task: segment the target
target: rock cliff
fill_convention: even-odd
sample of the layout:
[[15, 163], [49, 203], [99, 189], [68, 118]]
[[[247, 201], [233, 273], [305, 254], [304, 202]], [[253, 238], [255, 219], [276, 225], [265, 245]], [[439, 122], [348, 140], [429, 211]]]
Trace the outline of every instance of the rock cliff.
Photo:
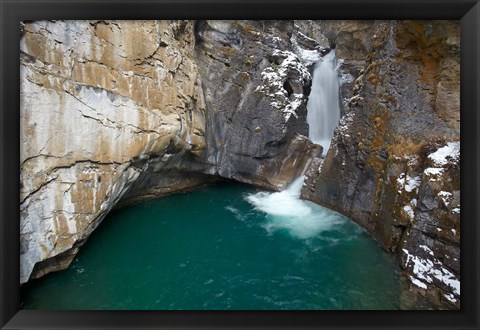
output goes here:
[[337, 56], [341, 59], [340, 73], [343, 78], [340, 94], [343, 116], [335, 132], [331, 147], [324, 161], [314, 161], [302, 193], [303, 197], [341, 212], [361, 224], [379, 243], [396, 254], [410, 281], [410, 297], [404, 301], [418, 300], [415, 304], [421, 308], [460, 308], [460, 255], [459, 251], [460, 229], [460, 168], [459, 53], [459, 22], [441, 21], [416, 22], [410, 21], [318, 21], [317, 28], [337, 49]]
[[[405, 291], [405, 308], [460, 308], [459, 236], [460, 232], [459, 85], [459, 23], [446, 21], [114, 21], [26, 21], [21, 31], [21, 283], [68, 266], [80, 247], [112, 208], [209, 183], [221, 179], [231, 179], [274, 190], [281, 190], [291, 181], [308, 170], [302, 197], [337, 210], [358, 222], [382, 245], [396, 254], [408, 277], [409, 289]], [[325, 159], [320, 158], [323, 148], [307, 139], [306, 105], [311, 85], [313, 64], [334, 46], [339, 63], [341, 120]]]
[[194, 59], [194, 38], [192, 22], [142, 21], [131, 22], [123, 21], [39, 21], [25, 23], [20, 45], [21, 57], [20, 78], [21, 84], [21, 196], [21, 283], [51, 271], [64, 268], [70, 263], [78, 248], [142, 173], [161, 169], [171, 158], [170, 149], [180, 150], [184, 153], [199, 153], [205, 146], [203, 113], [204, 105], [200, 79]]
[[315, 146], [304, 136], [309, 134], [306, 122], [306, 103], [311, 82], [311, 76], [306, 65], [293, 50], [291, 39], [293, 29], [293, 22], [272, 21], [197, 21], [196, 26], [196, 57], [201, 76], [205, 102], [208, 110], [206, 114], [206, 132], [207, 148], [200, 161], [193, 167], [206, 173], [236, 180], [279, 191], [295, 178], [304, 173], [312, 157], [320, 152], [319, 146]]
[[[21, 160], [21, 283], [68, 266], [80, 247], [109, 211], [114, 207], [205, 184], [220, 178], [233, 179], [272, 189], [279, 190], [307, 169], [312, 157], [320, 152], [320, 147], [313, 144], [303, 134], [307, 128], [305, 123], [307, 91], [311, 78], [307, 68], [292, 51], [290, 40], [292, 24], [286, 26], [280, 22], [164, 21], [38, 21], [23, 23], [21, 31]], [[276, 74], [276, 66], [283, 68]]]

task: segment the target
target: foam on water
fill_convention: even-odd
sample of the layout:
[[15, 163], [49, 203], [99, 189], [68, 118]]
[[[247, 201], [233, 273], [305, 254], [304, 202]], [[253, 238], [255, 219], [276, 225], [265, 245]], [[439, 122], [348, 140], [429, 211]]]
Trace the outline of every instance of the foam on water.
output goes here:
[[278, 192], [260, 192], [246, 196], [246, 200], [253, 205], [256, 210], [266, 213], [265, 222], [262, 223], [262, 227], [271, 235], [278, 230], [286, 230], [293, 236], [302, 239], [310, 238], [315, 236], [324, 231], [333, 229], [334, 226], [345, 221], [341, 215], [332, 211], [310, 202], [299, 199], [304, 179], [303, 175], [291, 183], [284, 191]]
[[[110, 213], [85, 244], [68, 269], [50, 274], [20, 289], [24, 309], [77, 310], [105, 309], [110, 310], [284, 310], [378, 309], [397, 309], [399, 294], [395, 272], [398, 268], [395, 260], [352, 222], [329, 210], [298, 200], [302, 183], [300, 178], [283, 192], [256, 194], [253, 188], [238, 184], [220, 184], [141, 203]], [[283, 199], [282, 216], [261, 211], [260, 207], [276, 212], [274, 205], [268, 206], [268, 201]], [[305, 212], [302, 217], [296, 211], [299, 204]], [[258, 206], [247, 201], [248, 196], [257, 202]], [[271, 235], [267, 235], [265, 228], [270, 228]]]
[[235, 218], [241, 221], [243, 221], [245, 220], [245, 216], [243, 215], [241, 211], [234, 207], [230, 205], [226, 206], [225, 205], [225, 209], [229, 211], [234, 214]]
[[311, 210], [304, 202], [299, 199], [301, 188], [303, 184], [304, 176], [301, 176], [294, 181], [285, 191], [270, 193], [272, 192], [261, 192], [254, 194], [249, 194], [246, 198], [256, 209], [272, 215], [285, 216], [306, 216], [310, 214]]

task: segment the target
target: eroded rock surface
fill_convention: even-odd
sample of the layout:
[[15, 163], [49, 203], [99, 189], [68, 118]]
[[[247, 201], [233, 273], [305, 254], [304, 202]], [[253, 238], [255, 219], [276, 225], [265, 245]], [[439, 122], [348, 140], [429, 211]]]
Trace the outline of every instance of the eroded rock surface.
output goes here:
[[423, 308], [460, 308], [460, 292], [459, 241], [460, 229], [459, 90], [459, 22], [445, 21], [414, 22], [410, 21], [327, 21], [318, 23], [318, 29], [329, 38], [330, 44], [336, 44], [336, 52], [341, 61], [340, 73], [344, 80], [339, 92], [343, 116], [335, 132], [331, 147], [322, 164], [312, 163], [316, 167], [309, 170], [302, 196], [341, 212], [359, 223], [386, 248], [397, 254], [401, 266], [407, 270], [412, 295], [407, 300]]
[[65, 268], [73, 257], [77, 249], [141, 174], [154, 164], [157, 170], [168, 163], [168, 147], [195, 155], [205, 147], [203, 111], [204, 105], [200, 80], [193, 57], [194, 41], [192, 22], [184, 21], [109, 21], [39, 21], [25, 24], [21, 40], [21, 196], [21, 283], [50, 271]]
[[314, 145], [304, 136], [309, 134], [306, 122], [306, 103], [311, 83], [311, 77], [307, 63], [295, 53], [296, 48], [291, 36], [296, 34], [293, 22], [285, 21], [198, 21], [197, 26], [197, 59], [202, 80], [205, 101], [208, 111], [206, 115], [206, 128], [207, 148], [204, 158], [202, 171], [275, 190], [282, 189], [295, 178], [304, 173], [313, 156], [319, 154], [319, 146]]

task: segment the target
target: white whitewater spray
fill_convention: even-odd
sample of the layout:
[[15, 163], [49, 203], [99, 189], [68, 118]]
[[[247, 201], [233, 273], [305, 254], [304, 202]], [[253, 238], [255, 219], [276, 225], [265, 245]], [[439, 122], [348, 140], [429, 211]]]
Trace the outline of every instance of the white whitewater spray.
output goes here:
[[340, 119], [339, 96], [339, 79], [336, 64], [335, 51], [331, 50], [328, 54], [323, 57], [316, 65], [313, 74], [313, 78], [311, 91], [307, 105], [307, 122], [309, 125], [309, 138], [315, 143], [323, 146], [323, 156], [328, 151], [334, 130]]
[[272, 215], [287, 216], [296, 216], [294, 215], [305, 216], [307, 215], [312, 211], [299, 199], [304, 179], [304, 176], [300, 176], [293, 181], [285, 190], [278, 192], [270, 193], [272, 192], [261, 192], [249, 195], [246, 199], [259, 210]]
[[344, 221], [342, 216], [310, 202], [299, 199], [304, 179], [304, 175], [294, 180], [284, 191], [278, 192], [260, 192], [246, 196], [246, 200], [253, 205], [258, 210], [266, 213], [266, 220], [262, 225], [268, 233], [272, 233], [277, 230], [283, 229], [288, 231], [292, 236], [303, 239], [309, 238], [314, 236], [325, 230], [329, 230], [334, 226]]
[[[307, 201], [299, 200], [304, 179], [303, 175], [294, 180], [283, 192], [261, 192], [247, 196], [246, 200], [258, 210], [266, 213], [266, 221], [261, 225], [270, 233], [280, 229], [287, 229], [293, 236], [304, 239], [312, 237], [326, 230], [330, 230], [336, 225], [345, 221], [344, 217], [337, 213]], [[307, 105], [307, 121], [309, 125], [309, 138], [315, 143], [323, 146], [325, 155], [328, 150], [335, 128], [340, 120], [339, 97], [339, 79], [336, 66], [335, 53], [333, 49], [316, 64], [313, 75], [312, 88]]]

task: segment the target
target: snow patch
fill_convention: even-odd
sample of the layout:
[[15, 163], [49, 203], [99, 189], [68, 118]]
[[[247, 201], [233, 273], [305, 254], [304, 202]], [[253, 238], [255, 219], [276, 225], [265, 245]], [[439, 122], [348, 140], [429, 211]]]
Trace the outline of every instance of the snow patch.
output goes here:
[[289, 51], [282, 51], [277, 49], [273, 51], [272, 56], [279, 59], [283, 59], [277, 67], [268, 67], [261, 72], [262, 82], [255, 90], [255, 92], [263, 92], [268, 98], [272, 107], [281, 111], [284, 113], [285, 122], [287, 122], [292, 114], [298, 118], [296, 111], [305, 101], [304, 95], [296, 93], [288, 97], [287, 92], [283, 86], [294, 71], [299, 76], [300, 80], [304, 83], [311, 80], [311, 76], [304, 64], [301, 61], [297, 55]]
[[429, 155], [428, 158], [432, 160], [435, 165], [442, 166], [446, 165], [450, 162], [458, 162], [460, 154], [460, 142], [450, 142], [445, 146], [439, 149], [435, 152]]
[[339, 83], [340, 81], [340, 85], [342, 85], [346, 83], [352, 83], [354, 81], [354, 77], [350, 74], [348, 73], [342, 73], [340, 76]]
[[409, 266], [411, 261], [413, 263], [412, 267], [412, 271], [415, 277], [428, 283], [432, 283], [434, 278], [447, 286], [452, 289], [453, 293], [460, 296], [460, 281], [448, 270], [444, 268], [442, 263], [436, 258], [432, 258], [432, 260], [424, 259], [409, 253], [408, 249], [401, 249], [406, 255], [406, 261], [404, 266], [407, 267]]
[[421, 181], [420, 177], [416, 176], [417, 177], [411, 177], [407, 175], [405, 187], [405, 190], [408, 192], [412, 192], [412, 191], [417, 189], [420, 185]]
[[419, 248], [420, 248], [429, 254], [429, 255], [434, 256], [433, 252], [428, 246], [424, 245], [420, 245]]
[[453, 294], [447, 293], [443, 295], [445, 296], [444, 297], [448, 300], [453, 303], [456, 303], [457, 301], [457, 300], [454, 296]]
[[445, 205], [448, 207], [453, 198], [453, 195], [449, 192], [444, 191], [440, 191], [437, 195], [441, 198]]
[[413, 284], [423, 289], [427, 289], [427, 285], [421, 281], [412, 276], [410, 276], [410, 279]]
[[337, 127], [337, 129], [341, 135], [341, 136], [346, 137], [350, 135], [348, 133], [349, 127], [354, 121], [355, 114], [353, 112], [349, 112], [340, 118], [339, 124]]
[[429, 181], [437, 181], [439, 175], [440, 176], [442, 174], [444, 169], [440, 168], [435, 168], [429, 167], [431, 168], [427, 168], [424, 170], [424, 174], [429, 177]]
[[295, 49], [296, 54], [298, 55], [301, 60], [307, 64], [309, 64], [317, 62], [321, 57], [320, 53], [316, 50], [307, 50], [299, 47]]
[[276, 36], [268, 36], [267, 38], [273, 41], [275, 43], [280, 44], [284, 41], [282, 39]]
[[[290, 40], [291, 40], [293, 47], [293, 49], [297, 56], [307, 65], [313, 64], [314, 63], [320, 60], [321, 56], [321, 53], [317, 50], [309, 50], [302, 47], [298, 44], [297, 39], [297, 35], [293, 34]], [[303, 38], [311, 41], [316, 44], [318, 42], [317, 41], [307, 36], [299, 31], [297, 33]]]
[[421, 178], [418, 176], [413, 177], [409, 175], [405, 175], [405, 173], [403, 173], [397, 178], [397, 182], [400, 186], [400, 190], [397, 192], [401, 193], [401, 189], [405, 190], [407, 192], [413, 192], [415, 189], [415, 194], [418, 190], [419, 185], [420, 186], [421, 182]]
[[411, 206], [409, 205], [407, 205], [403, 207], [403, 209], [410, 219], [411, 222], [414, 218], [414, 212]]

